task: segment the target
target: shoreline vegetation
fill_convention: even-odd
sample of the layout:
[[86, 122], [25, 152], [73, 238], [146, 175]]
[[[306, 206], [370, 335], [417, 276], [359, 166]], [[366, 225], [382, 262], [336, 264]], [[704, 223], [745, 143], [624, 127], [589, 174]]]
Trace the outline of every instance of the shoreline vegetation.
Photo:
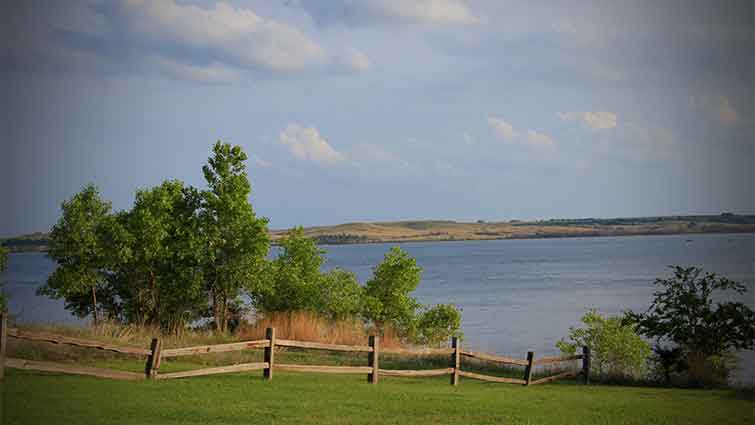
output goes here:
[[[448, 220], [422, 220], [375, 222], [357, 222], [326, 226], [304, 227], [304, 236], [314, 240], [321, 245], [450, 241], [587, 237], [658, 235], [721, 233], [755, 233], [755, 215], [740, 215], [729, 213], [717, 215], [692, 215], [601, 219], [595, 218], [573, 219], [555, 219], [535, 221], [524, 221], [514, 220], [495, 222], [482, 221], [472, 222], [460, 222]], [[49, 245], [49, 233], [37, 232], [32, 234], [0, 239], [0, 244], [15, 252], [47, 252]], [[275, 244], [286, 235], [289, 229], [269, 230], [270, 241]]]

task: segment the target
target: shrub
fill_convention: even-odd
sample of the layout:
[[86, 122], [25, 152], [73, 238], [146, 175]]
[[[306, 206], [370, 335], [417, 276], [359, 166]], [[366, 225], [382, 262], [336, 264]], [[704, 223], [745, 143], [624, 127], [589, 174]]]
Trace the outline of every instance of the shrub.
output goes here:
[[743, 303], [730, 301], [713, 303], [713, 294], [732, 291], [742, 296], [746, 291], [745, 286], [712, 273], [704, 273], [702, 269], [695, 267], [686, 268], [673, 266], [674, 273], [672, 277], [659, 279], [654, 283], [662, 289], [655, 293], [653, 303], [646, 313], [640, 314], [629, 312], [627, 317], [636, 324], [639, 332], [646, 336], [679, 348], [684, 354], [690, 380], [693, 385], [719, 385], [728, 373], [726, 359], [731, 352], [739, 350], [750, 349], [755, 345], [755, 312]]
[[393, 247], [390, 252], [386, 254], [383, 261], [373, 269], [373, 276], [365, 285], [365, 306], [364, 315], [367, 320], [371, 321], [377, 328], [382, 329], [388, 324], [406, 336], [412, 335], [416, 319], [416, 313], [420, 305], [410, 294], [420, 283], [422, 269], [416, 265], [416, 260], [398, 247]]
[[639, 378], [645, 373], [648, 359], [651, 353], [650, 346], [635, 332], [635, 325], [628, 323], [619, 316], [606, 317], [591, 309], [580, 320], [587, 326], [583, 328], [570, 328], [569, 340], [562, 339], [555, 344], [564, 354], [571, 355], [575, 354], [580, 347], [586, 346], [591, 349], [594, 371], [600, 376], [611, 378]]
[[452, 336], [460, 336], [459, 330], [461, 323], [461, 314], [457, 308], [449, 304], [441, 304], [426, 310], [419, 315], [416, 326], [416, 334], [414, 338], [415, 343], [423, 345], [438, 345], [446, 341]]

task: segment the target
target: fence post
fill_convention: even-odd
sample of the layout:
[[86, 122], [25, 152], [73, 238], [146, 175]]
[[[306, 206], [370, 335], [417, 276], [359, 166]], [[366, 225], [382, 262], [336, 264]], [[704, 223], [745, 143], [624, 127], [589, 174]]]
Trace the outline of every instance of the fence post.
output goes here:
[[527, 361], [528, 363], [525, 370], [525, 374], [524, 378], [525, 382], [524, 386], [529, 386], [531, 381], [532, 371], [533, 373], [534, 352], [532, 351], [528, 351], [527, 356]]
[[6, 351], [7, 341], [7, 316], [4, 312], [0, 311], [0, 381], [4, 379], [4, 368]]
[[263, 370], [263, 376], [265, 380], [272, 380], [273, 376], [274, 359], [275, 347], [275, 328], [266, 328], [266, 337], [269, 341], [269, 345], [264, 348], [264, 362], [268, 363], [268, 367]]
[[582, 371], [584, 382], [586, 385], [590, 383], [590, 377], [591, 355], [591, 351], [589, 346], [583, 346], [583, 360]]
[[453, 372], [451, 376], [451, 385], [457, 386], [459, 382], [460, 362], [460, 341], [458, 337], [454, 336], [451, 341], [451, 348], [453, 349], [451, 361], [453, 369]]
[[162, 343], [159, 338], [153, 338], [151, 342], [151, 353], [148, 357], [145, 367], [145, 373], [147, 378], [151, 379], [155, 379], [158, 373], [161, 361], [161, 355]]
[[379, 337], [375, 335], [370, 335], [368, 340], [368, 344], [373, 350], [368, 353], [368, 366], [372, 368], [372, 372], [368, 374], [368, 382], [372, 384], [377, 384], [379, 380]]

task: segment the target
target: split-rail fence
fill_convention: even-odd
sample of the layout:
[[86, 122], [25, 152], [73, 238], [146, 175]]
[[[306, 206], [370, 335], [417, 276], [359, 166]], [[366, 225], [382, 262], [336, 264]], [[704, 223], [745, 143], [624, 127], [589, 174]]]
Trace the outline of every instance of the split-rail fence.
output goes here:
[[[581, 375], [585, 383], [589, 383], [590, 369], [590, 349], [583, 346], [583, 353], [571, 356], [547, 357], [536, 359], [533, 351], [528, 352], [526, 359], [521, 359], [463, 350], [457, 337], [452, 338], [450, 347], [418, 350], [380, 348], [379, 336], [369, 336], [367, 346], [317, 343], [276, 338], [275, 328], [267, 328], [266, 339], [179, 348], [163, 348], [160, 338], [153, 338], [149, 348], [123, 346], [47, 333], [8, 328], [6, 315], [0, 314], [0, 379], [4, 378], [4, 367], [12, 368], [94, 376], [119, 380], [173, 379], [216, 374], [262, 370], [265, 380], [272, 380], [274, 371], [291, 371], [342, 374], [366, 374], [369, 383], [377, 384], [380, 376], [411, 377], [450, 375], [450, 384], [458, 385], [461, 377], [500, 383], [520, 384], [526, 386], [540, 384], [566, 378], [574, 378]], [[74, 346], [115, 352], [135, 357], [146, 358], [144, 373], [81, 366], [73, 364], [5, 358], [8, 337], [13, 338]], [[264, 349], [264, 361], [166, 373], [159, 372], [162, 359], [184, 356], [239, 351], [249, 349]], [[340, 366], [279, 363], [275, 361], [275, 347], [286, 347], [347, 352], [367, 352], [367, 366]], [[448, 367], [437, 369], [403, 370], [379, 368], [380, 354], [405, 355], [446, 355], [450, 358]], [[524, 375], [520, 378], [494, 376], [462, 370], [462, 361], [464, 357], [497, 364], [524, 366]], [[534, 380], [532, 378], [534, 367], [540, 365], [550, 365], [582, 359], [582, 368], [577, 371], [568, 371]]]

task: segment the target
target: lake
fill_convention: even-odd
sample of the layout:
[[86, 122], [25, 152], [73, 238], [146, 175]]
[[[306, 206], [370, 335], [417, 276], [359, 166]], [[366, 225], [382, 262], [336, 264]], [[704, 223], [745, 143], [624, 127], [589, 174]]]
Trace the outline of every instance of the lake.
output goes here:
[[[567, 334], [570, 326], [577, 326], [582, 313], [593, 308], [605, 314], [617, 314], [629, 309], [641, 311], [649, 306], [654, 288], [654, 278], [670, 275], [669, 265], [699, 266], [745, 284], [750, 290], [741, 301], [755, 306], [755, 234], [702, 234], [690, 235], [475, 241], [410, 243], [401, 244], [424, 270], [422, 282], [414, 295], [424, 304], [452, 303], [463, 311], [462, 329], [466, 347], [524, 358], [528, 350], [534, 350], [537, 356], [556, 354], [555, 342]], [[10, 299], [9, 309], [22, 322], [81, 323], [63, 310], [63, 303], [34, 295], [36, 289], [56, 267], [43, 253], [20, 253], [9, 256], [9, 268], [3, 276]], [[355, 272], [362, 283], [369, 278], [373, 266], [379, 263], [393, 244], [327, 245], [327, 268], [340, 267]], [[742, 353], [737, 379], [748, 384], [755, 382], [755, 352]]]

